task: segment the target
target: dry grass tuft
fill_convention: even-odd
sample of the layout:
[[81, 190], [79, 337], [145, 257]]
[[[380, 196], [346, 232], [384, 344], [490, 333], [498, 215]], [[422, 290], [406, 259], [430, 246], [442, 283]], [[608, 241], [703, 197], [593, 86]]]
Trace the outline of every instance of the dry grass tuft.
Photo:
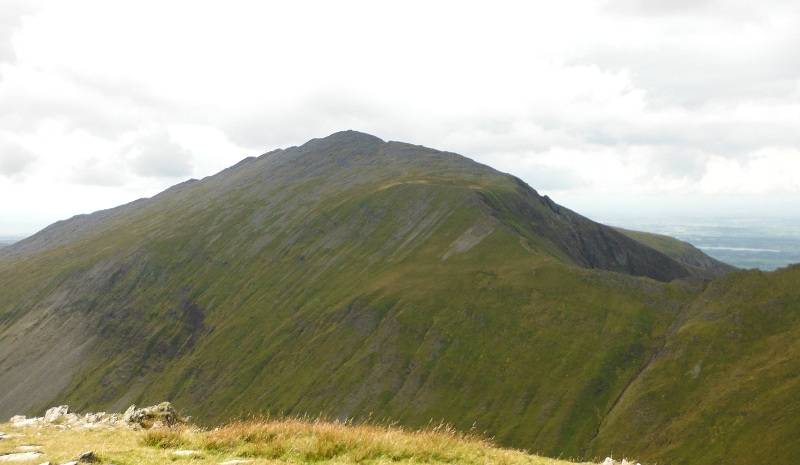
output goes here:
[[138, 431], [127, 428], [67, 429], [56, 427], [14, 427], [9, 424], [0, 424], [0, 431], [12, 432], [0, 442], [0, 455], [18, 452], [22, 446], [34, 444], [43, 455], [38, 462], [63, 463], [72, 461], [90, 449], [106, 463], [126, 465], [154, 465], [171, 464], [214, 465], [236, 458], [247, 460], [250, 465], [273, 465], [277, 462], [298, 465], [311, 463], [337, 465], [359, 464], [368, 465], [390, 464], [404, 465], [439, 464], [476, 465], [575, 465], [561, 460], [545, 458], [514, 450], [497, 448], [489, 441], [470, 434], [459, 433], [447, 425], [437, 425], [418, 431], [409, 431], [391, 424], [375, 425], [356, 425], [304, 418], [284, 418], [275, 420], [260, 418], [247, 421], [240, 421], [212, 430], [192, 428], [160, 428]]
[[236, 422], [212, 430], [188, 432], [184, 430], [166, 429], [155, 429], [144, 432], [141, 440], [144, 445], [160, 448], [184, 448], [201, 450], [214, 454], [230, 454], [238, 457], [277, 460], [299, 463], [334, 461], [339, 463], [387, 462], [442, 463], [480, 464], [493, 463], [497, 464], [538, 463], [539, 458], [516, 451], [496, 448], [489, 440], [467, 433], [460, 433], [445, 423], [421, 430], [409, 431], [394, 425], [360, 425], [305, 418], [290, 417], [278, 419], [263, 418]]
[[141, 442], [145, 445], [161, 449], [168, 448], [177, 448], [186, 441], [186, 436], [183, 428], [158, 428], [145, 430], [142, 436]]

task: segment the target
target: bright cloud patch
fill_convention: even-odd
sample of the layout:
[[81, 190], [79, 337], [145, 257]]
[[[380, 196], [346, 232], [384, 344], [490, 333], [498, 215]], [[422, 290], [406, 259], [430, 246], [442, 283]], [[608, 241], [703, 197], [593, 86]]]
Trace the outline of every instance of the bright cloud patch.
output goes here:
[[36, 160], [36, 156], [24, 148], [14, 143], [8, 143], [4, 144], [0, 143], [0, 176], [11, 177], [22, 175], [32, 163]]
[[133, 151], [134, 155], [130, 163], [133, 172], [139, 176], [152, 177], [163, 177], [172, 178], [188, 176], [193, 173], [193, 153], [171, 140], [166, 130], [155, 134], [142, 137], [137, 140]]

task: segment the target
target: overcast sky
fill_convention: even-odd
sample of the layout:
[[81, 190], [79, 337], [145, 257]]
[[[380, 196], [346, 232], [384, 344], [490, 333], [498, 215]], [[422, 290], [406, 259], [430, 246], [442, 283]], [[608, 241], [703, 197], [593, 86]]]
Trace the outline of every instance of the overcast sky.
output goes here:
[[543, 2], [370, 2], [28, 1], [0, 0], [0, 235], [27, 235], [57, 220], [150, 196], [184, 179], [208, 176], [244, 158], [348, 129], [455, 152], [516, 175], [560, 203], [592, 217], [712, 211], [748, 215], [800, 212], [800, 1], [627, 0]]

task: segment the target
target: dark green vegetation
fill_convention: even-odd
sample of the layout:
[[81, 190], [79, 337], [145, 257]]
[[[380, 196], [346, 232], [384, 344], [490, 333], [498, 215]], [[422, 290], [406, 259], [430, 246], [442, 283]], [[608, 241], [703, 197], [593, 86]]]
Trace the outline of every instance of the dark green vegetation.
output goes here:
[[[637, 450], [642, 456], [659, 457], [659, 463], [796, 463], [800, 454], [800, 400], [797, 395], [800, 390], [800, 266], [796, 265], [770, 273], [754, 271], [732, 273], [710, 283], [673, 324], [658, 355], [627, 390], [612, 413], [605, 420], [597, 439], [598, 444], [616, 444], [617, 450]], [[688, 460], [686, 450], [695, 450], [695, 456]]]
[[[412, 428], [442, 419], [465, 431], [474, 426], [504, 444], [554, 456], [577, 457], [632, 456], [661, 463], [718, 463], [722, 453], [731, 464], [762, 461], [765, 449], [738, 450], [733, 447], [756, 442], [768, 450], [771, 463], [795, 463], [800, 447], [786, 435], [796, 431], [797, 403], [790, 397], [800, 374], [789, 349], [797, 335], [797, 268], [769, 274], [737, 271], [717, 279], [720, 269], [691, 261], [659, 241], [654, 249], [555, 204], [518, 180], [456, 155], [347, 132], [242, 162], [212, 177], [179, 185], [153, 198], [62, 222], [0, 252], [0, 388], [0, 414], [41, 413], [46, 406], [65, 402], [76, 409], [119, 411], [131, 403], [150, 404], [166, 400], [205, 422], [216, 422], [251, 413], [321, 414], [338, 419], [390, 418]], [[790, 413], [781, 414], [773, 400]]]

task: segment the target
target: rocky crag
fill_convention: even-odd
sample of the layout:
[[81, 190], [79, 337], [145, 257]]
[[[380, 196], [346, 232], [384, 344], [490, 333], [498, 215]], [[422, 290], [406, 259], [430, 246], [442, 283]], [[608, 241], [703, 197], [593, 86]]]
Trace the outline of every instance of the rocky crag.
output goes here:
[[180, 416], [170, 402], [163, 402], [154, 406], [139, 408], [133, 403], [124, 413], [106, 413], [106, 412], [79, 414], [71, 412], [68, 405], [49, 408], [42, 417], [27, 418], [23, 415], [16, 415], [10, 418], [9, 422], [14, 427], [52, 427], [65, 429], [76, 428], [110, 428], [125, 427], [133, 429], [143, 429], [182, 426], [191, 422], [191, 418], [185, 418]]
[[[123, 428], [135, 430], [157, 428], [171, 428], [184, 427], [188, 424], [187, 419], [181, 417], [169, 402], [163, 402], [157, 405], [142, 408], [132, 405], [123, 413], [117, 413], [111, 414], [103, 412], [80, 415], [71, 411], [66, 404], [48, 409], [42, 417], [27, 418], [23, 415], [15, 415], [9, 421], [12, 428], [16, 429], [35, 428], [33, 429], [51, 428], [67, 430], [72, 429], [78, 430], [107, 429]], [[44, 453], [40, 451], [41, 446], [30, 444], [17, 447], [20, 451], [0, 455], [0, 462], [27, 462], [44, 457]], [[86, 451], [73, 460], [65, 462], [58, 465], [74, 465], [101, 462], [93, 451]], [[8, 434], [0, 432], [0, 439], [15, 437], [14, 433]], [[39, 465], [52, 465], [49, 461]]]

